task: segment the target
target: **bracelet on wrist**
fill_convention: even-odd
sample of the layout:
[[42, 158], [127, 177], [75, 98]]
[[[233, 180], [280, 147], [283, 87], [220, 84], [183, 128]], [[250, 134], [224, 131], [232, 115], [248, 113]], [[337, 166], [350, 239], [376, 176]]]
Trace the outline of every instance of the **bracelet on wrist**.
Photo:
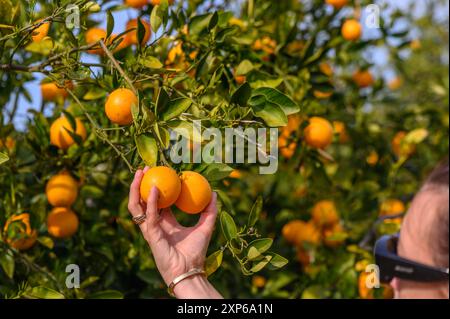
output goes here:
[[202, 269], [195, 268], [177, 277], [169, 284], [168, 288], [168, 292], [172, 297], [176, 297], [174, 293], [174, 289], [177, 284], [186, 279], [197, 275], [204, 275], [207, 273]]

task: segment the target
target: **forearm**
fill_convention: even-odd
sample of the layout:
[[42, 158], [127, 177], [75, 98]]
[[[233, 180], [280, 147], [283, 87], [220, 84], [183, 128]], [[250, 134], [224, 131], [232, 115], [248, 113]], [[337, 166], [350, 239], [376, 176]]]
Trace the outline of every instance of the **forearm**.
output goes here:
[[179, 299], [224, 299], [220, 294], [211, 284], [204, 276], [197, 275], [186, 279], [178, 283], [174, 288], [174, 292], [175, 296]]

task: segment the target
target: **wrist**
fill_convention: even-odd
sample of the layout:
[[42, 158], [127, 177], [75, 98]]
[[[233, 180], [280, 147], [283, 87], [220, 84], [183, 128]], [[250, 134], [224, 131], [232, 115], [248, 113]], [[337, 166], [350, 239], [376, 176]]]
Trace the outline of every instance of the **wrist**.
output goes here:
[[195, 275], [185, 279], [180, 282], [174, 287], [173, 291], [176, 298], [181, 299], [218, 299], [223, 298], [215, 289], [210, 283], [204, 275]]

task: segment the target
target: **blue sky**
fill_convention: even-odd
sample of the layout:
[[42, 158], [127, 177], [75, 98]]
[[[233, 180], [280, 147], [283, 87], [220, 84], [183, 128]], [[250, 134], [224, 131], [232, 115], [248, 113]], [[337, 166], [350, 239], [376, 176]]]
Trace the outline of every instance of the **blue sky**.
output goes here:
[[[27, 111], [30, 109], [39, 109], [41, 104], [41, 96], [39, 88], [39, 84], [43, 77], [41, 74], [35, 74], [35, 81], [27, 83], [25, 86], [34, 100], [31, 103], [27, 101], [22, 97], [20, 98], [18, 111], [14, 123], [17, 129], [23, 129], [29, 114]], [[368, 61], [372, 62], [376, 65], [378, 70], [382, 70], [379, 75], [389, 79], [395, 76], [394, 72], [387, 66], [388, 60], [387, 50], [384, 48], [377, 48], [367, 53], [365, 57]], [[115, 26], [113, 32], [118, 33], [122, 32], [125, 28], [126, 23], [129, 19], [137, 17], [138, 12], [134, 8], [113, 13], [115, 20]], [[398, 7], [402, 9], [406, 9], [412, 0], [404, 0], [400, 1], [375, 1], [380, 4], [388, 2], [391, 9]], [[94, 19], [100, 21], [102, 27], [106, 28], [106, 19], [104, 13], [94, 14]], [[423, 12], [424, 6], [426, 6], [427, 0], [416, 0], [417, 6], [416, 14]], [[365, 30], [364, 37], [370, 38], [377, 36], [377, 30]], [[86, 54], [85, 54], [82, 59], [87, 62], [94, 62], [99, 58]], [[52, 110], [48, 108], [47, 111], [49, 116]], [[448, 15], [448, 9], [442, 12]], [[405, 28], [401, 24], [398, 29]], [[152, 34], [153, 38], [158, 35]], [[388, 14], [388, 12], [384, 12], [381, 14]], [[351, 12], [349, 7], [348, 11]]]

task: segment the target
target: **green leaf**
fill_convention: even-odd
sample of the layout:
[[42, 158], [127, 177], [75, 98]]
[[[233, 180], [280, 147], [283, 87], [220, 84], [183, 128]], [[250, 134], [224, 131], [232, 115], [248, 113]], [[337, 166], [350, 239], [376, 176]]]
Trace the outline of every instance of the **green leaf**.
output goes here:
[[262, 118], [268, 126], [273, 127], [279, 127], [286, 126], [288, 122], [288, 118], [281, 108], [275, 104], [268, 102], [263, 100], [261, 104], [260, 96], [258, 96], [259, 101], [254, 98], [250, 99], [249, 103], [252, 107], [255, 116]]
[[272, 257], [270, 256], [264, 256], [264, 258], [260, 260], [253, 262], [252, 266], [250, 270], [250, 272], [255, 273], [261, 271], [264, 267], [268, 266], [267, 265], [270, 261]]
[[404, 143], [409, 144], [419, 144], [421, 143], [428, 137], [429, 133], [427, 129], [423, 128], [421, 128], [413, 130], [406, 135], [404, 139]]
[[209, 26], [213, 16], [213, 14], [204, 14], [202, 15], [194, 16], [191, 20], [189, 24], [189, 34], [196, 35], [198, 35]]
[[279, 269], [285, 266], [288, 262], [289, 261], [285, 258], [275, 253], [271, 252], [269, 252], [268, 255], [269, 255], [273, 258], [270, 259], [269, 269], [276, 270], [274, 269]]
[[286, 115], [294, 114], [299, 112], [300, 110], [299, 106], [287, 96], [281, 92], [276, 89], [267, 87], [262, 87], [264, 88], [259, 88], [253, 91], [253, 96], [257, 96], [262, 95], [266, 98], [267, 101], [276, 105], [280, 107]]
[[115, 22], [114, 23], [114, 18], [110, 10], [107, 10], [107, 33], [106, 38], [109, 38], [113, 31]]
[[103, 197], [104, 193], [102, 189], [94, 185], [84, 185], [81, 189], [80, 194], [81, 192], [82, 197], [87, 198], [99, 198]]
[[253, 205], [249, 215], [248, 221], [247, 225], [250, 227], [253, 227], [259, 219], [261, 211], [262, 211], [263, 204], [263, 200], [262, 196], [259, 196]]
[[24, 295], [25, 297], [39, 299], [65, 299], [64, 295], [52, 289], [42, 286], [38, 286], [30, 289], [25, 292]]
[[200, 132], [198, 127], [194, 126], [193, 123], [185, 121], [179, 120], [173, 120], [167, 123], [168, 127], [178, 134], [190, 140], [197, 142], [201, 142], [201, 132]]
[[227, 241], [229, 241], [235, 238], [237, 238], [237, 228], [235, 223], [234, 220], [231, 215], [224, 211], [222, 211], [220, 215], [220, 220], [222, 231]]
[[210, 163], [202, 173], [202, 175], [210, 181], [212, 182], [215, 181], [219, 181], [229, 176], [232, 171], [233, 171], [233, 168], [232, 168], [226, 164], [222, 163]]
[[164, 66], [156, 57], [150, 56], [148, 56], [144, 59], [139, 61], [141, 65], [151, 69], [160, 69]]
[[209, 22], [208, 26], [208, 30], [212, 30], [218, 23], [219, 19], [217, 11], [215, 12], [214, 12]]
[[261, 238], [263, 239], [258, 239], [251, 242], [248, 247], [247, 250], [247, 256], [249, 260], [253, 260], [259, 257], [271, 247], [273, 243], [273, 239], [269, 238]]
[[146, 31], [144, 26], [140, 18], [138, 18], [137, 21], [137, 29], [138, 43], [139, 47], [142, 43], [145, 35], [145, 31]]
[[187, 98], [178, 98], [169, 102], [162, 114], [161, 117], [164, 121], [167, 121], [179, 116], [180, 115], [188, 109], [192, 104], [192, 100]]
[[29, 52], [46, 56], [50, 54], [54, 47], [54, 42], [52, 41], [54, 40], [49, 37], [45, 37], [45, 38], [38, 42], [33, 42], [30, 44], [26, 46], [25, 50], [29, 51]]
[[54, 245], [54, 242], [52, 238], [45, 236], [41, 236], [37, 238], [37, 241], [44, 246], [50, 249], [53, 249]]
[[231, 98], [231, 103], [236, 104], [241, 106], [245, 106], [247, 103], [251, 95], [252, 91], [250, 85], [246, 82], [245, 82], [234, 92]]
[[161, 87], [159, 91], [158, 96], [156, 102], [156, 106], [157, 110], [162, 110], [166, 107], [170, 100], [170, 98], [166, 90], [162, 87]]
[[106, 290], [97, 292], [91, 294], [86, 297], [88, 299], [123, 299], [124, 297], [122, 293], [118, 291], [114, 290]]
[[106, 93], [106, 92], [104, 89], [96, 87], [91, 87], [88, 91], [83, 97], [84, 100], [96, 100], [105, 97]]
[[159, 5], [155, 5], [157, 6], [153, 7], [150, 17], [150, 22], [152, 31], [156, 33], [160, 27], [163, 21], [162, 14], [162, 10], [160, 10], [160, 6]]
[[235, 71], [236, 75], [245, 75], [254, 69], [253, 63], [248, 60], [243, 60], [238, 66]]
[[4, 252], [2, 251], [0, 255], [0, 265], [7, 276], [12, 279], [14, 274], [15, 266], [15, 262], [13, 256], [8, 252]]
[[9, 156], [6, 154], [2, 152], [0, 152], [0, 165], [8, 161], [9, 160]]
[[205, 262], [205, 268], [206, 274], [208, 277], [214, 273], [220, 266], [222, 262], [223, 258], [223, 250], [219, 250], [208, 256]]
[[158, 156], [158, 149], [156, 141], [153, 137], [146, 134], [143, 134], [136, 137], [135, 140], [138, 152], [140, 156], [145, 163], [147, 165], [151, 167], [155, 166], [157, 162]]

